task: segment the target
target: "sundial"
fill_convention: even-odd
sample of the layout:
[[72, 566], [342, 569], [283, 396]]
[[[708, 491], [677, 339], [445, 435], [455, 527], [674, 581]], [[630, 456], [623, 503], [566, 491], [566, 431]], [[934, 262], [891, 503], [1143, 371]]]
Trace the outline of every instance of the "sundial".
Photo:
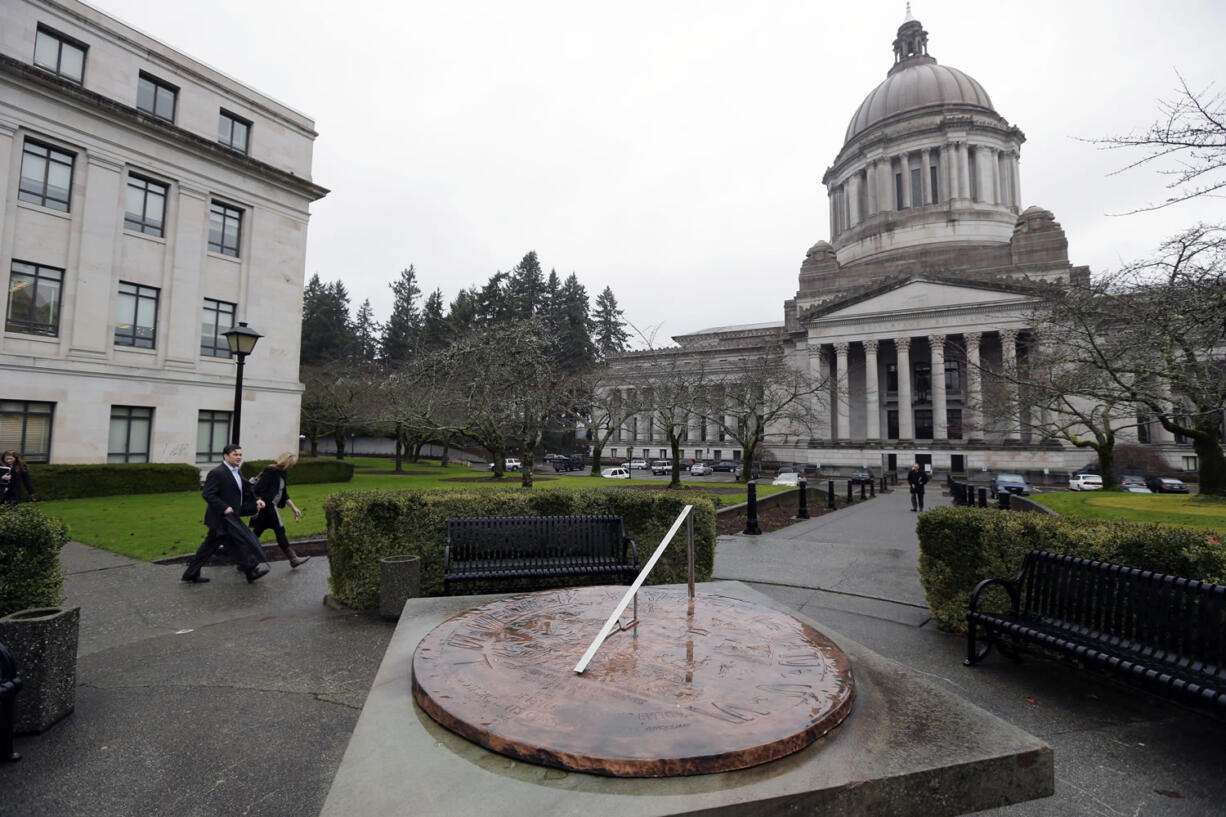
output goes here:
[[852, 709], [854, 685], [847, 655], [814, 628], [786, 614], [737, 599], [704, 593], [689, 595], [684, 588], [652, 587], [638, 590], [634, 625], [612, 631], [579, 672], [576, 665], [627, 588], [599, 585], [509, 596], [471, 609], [438, 626], [419, 643], [413, 659], [413, 695], [422, 709], [441, 725], [489, 749], [521, 760], [576, 771], [627, 777], [658, 777], [722, 772], [749, 767], [797, 752], [839, 724]]

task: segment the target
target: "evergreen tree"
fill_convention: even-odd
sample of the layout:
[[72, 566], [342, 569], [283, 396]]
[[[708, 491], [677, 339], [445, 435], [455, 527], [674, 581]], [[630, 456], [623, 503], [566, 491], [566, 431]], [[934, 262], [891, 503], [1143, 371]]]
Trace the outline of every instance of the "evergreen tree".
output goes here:
[[410, 360], [417, 350], [424, 319], [416, 303], [421, 291], [416, 281], [415, 266], [411, 266], [401, 271], [400, 278], [389, 285], [394, 294], [392, 310], [384, 329], [382, 340], [382, 349], [383, 359], [390, 364], [395, 366]]
[[428, 296], [423, 309], [423, 324], [421, 338], [421, 352], [426, 353], [434, 352], [444, 348], [448, 345], [452, 336], [451, 329], [447, 317], [444, 313], [444, 303], [441, 289], [437, 289]]
[[507, 304], [513, 318], [518, 319], [530, 318], [538, 314], [544, 305], [545, 285], [543, 273], [535, 251], [529, 251], [508, 276], [506, 287]]
[[551, 300], [547, 324], [553, 340], [553, 358], [556, 366], [566, 373], [576, 374], [588, 371], [596, 364], [596, 348], [591, 337], [594, 325], [590, 315], [589, 301], [585, 288], [580, 284], [576, 275], [571, 273]]
[[340, 281], [329, 284], [323, 284], [316, 273], [311, 278], [304, 289], [303, 304], [302, 336], [300, 350], [300, 364], [304, 366], [321, 365], [342, 359], [348, 354], [353, 342], [353, 332], [349, 317], [349, 301], [347, 291]]
[[507, 289], [509, 274], [500, 271], [495, 273], [477, 294], [475, 303], [476, 309], [475, 324], [479, 327], [499, 326], [505, 325], [511, 316], [512, 311]]
[[473, 289], [462, 289], [450, 305], [447, 317], [447, 321], [451, 341], [465, 336], [476, 328], [478, 320], [478, 310], [479, 294]]
[[600, 360], [607, 360], [609, 356], [626, 351], [627, 340], [629, 336], [624, 327], [623, 314], [610, 287], [606, 286], [596, 300], [594, 320], [595, 324], [595, 347]]
[[379, 356], [381, 326], [374, 318], [370, 299], [366, 299], [359, 309], [353, 322], [354, 344], [354, 357], [358, 360], [365, 362], [374, 362]]

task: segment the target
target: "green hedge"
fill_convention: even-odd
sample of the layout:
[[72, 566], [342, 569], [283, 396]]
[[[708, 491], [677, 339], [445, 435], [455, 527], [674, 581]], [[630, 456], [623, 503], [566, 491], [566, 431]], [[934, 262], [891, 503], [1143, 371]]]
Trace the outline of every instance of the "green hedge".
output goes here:
[[[1226, 585], [1226, 549], [1219, 535], [1197, 530], [1121, 521], [1090, 521], [1033, 513], [1013, 513], [981, 508], [936, 508], [918, 517], [920, 576], [932, 617], [940, 630], [965, 632], [965, 616], [971, 592], [985, 578], [1011, 578], [1016, 575], [1027, 550], [1038, 549]], [[991, 603], [1003, 605], [1003, 593]]]
[[[640, 565], [645, 563], [687, 502], [667, 493], [622, 489], [593, 489], [534, 491], [511, 488], [503, 490], [459, 491], [451, 490], [349, 491], [333, 494], [325, 501], [332, 594], [340, 601], [357, 608], [378, 607], [379, 561], [386, 556], [411, 553], [421, 557], [421, 594], [441, 595], [446, 519], [458, 517], [580, 515], [612, 514], [622, 516], [627, 533], [637, 543]], [[715, 513], [713, 504], [704, 499], [689, 499], [694, 504], [696, 581], [710, 580], [715, 550]], [[662, 556], [647, 580], [654, 585], [686, 582], [686, 556], [680, 533]]]
[[[330, 459], [299, 459], [291, 469], [290, 484], [309, 484], [343, 482], [351, 481], [354, 473], [354, 466], [352, 462]], [[273, 460], [248, 460], [241, 465], [240, 472], [247, 478], [258, 476], [263, 469], [272, 464]]]
[[135, 494], [169, 493], [200, 489], [201, 481], [200, 468], [187, 464], [134, 464], [87, 464], [65, 465], [33, 464], [29, 466], [35, 496], [42, 500], [51, 500]]
[[59, 558], [61, 549], [68, 539], [68, 528], [63, 522], [44, 516], [34, 505], [25, 504], [16, 506], [0, 505], [0, 616], [29, 608], [57, 606], [62, 600], [63, 577]]

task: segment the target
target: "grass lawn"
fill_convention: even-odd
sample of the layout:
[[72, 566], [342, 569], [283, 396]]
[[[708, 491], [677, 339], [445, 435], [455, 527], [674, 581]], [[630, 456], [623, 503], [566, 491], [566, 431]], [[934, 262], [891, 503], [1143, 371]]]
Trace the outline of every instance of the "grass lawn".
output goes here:
[[1226, 499], [1196, 495], [1168, 494], [1140, 494], [1117, 491], [1089, 491], [1085, 492], [1058, 492], [1033, 495], [1031, 499], [1066, 516], [1083, 519], [1120, 519], [1130, 521], [1192, 527], [1226, 533]]
[[[129, 495], [40, 502], [40, 509], [47, 515], [68, 523], [71, 539], [146, 561], [195, 552], [204, 536], [203, 518], [205, 507], [198, 490], [182, 493]], [[281, 515], [291, 539], [323, 534], [326, 529], [322, 500], [340, 491], [421, 488], [488, 489], [517, 490], [520, 484], [519, 474], [510, 474], [501, 481], [492, 480], [488, 471], [473, 470], [461, 465], [440, 466], [435, 462], [404, 463], [404, 474], [387, 473], [394, 467], [391, 459], [369, 458], [349, 458], [356, 468], [352, 482], [294, 485], [292, 470], [290, 476], [290, 496], [304, 512], [301, 521], [295, 522], [291, 513]], [[571, 474], [535, 474], [533, 491], [562, 487], [597, 487], [618, 488], [641, 485], [661, 489], [668, 483], [655, 479], [608, 480], [579, 473]], [[727, 483], [705, 483], [696, 481], [685, 486], [697, 494], [718, 497], [724, 505], [743, 501], [745, 487]], [[765, 496], [782, 489], [759, 484], [758, 496]], [[275, 541], [271, 532], [264, 533], [262, 542]], [[713, 489], [740, 489], [731, 495]]]

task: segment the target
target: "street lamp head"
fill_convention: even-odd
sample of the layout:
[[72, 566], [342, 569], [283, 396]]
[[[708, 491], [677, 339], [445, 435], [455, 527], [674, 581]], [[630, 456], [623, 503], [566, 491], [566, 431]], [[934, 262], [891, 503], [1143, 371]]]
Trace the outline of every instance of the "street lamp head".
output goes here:
[[254, 330], [249, 328], [246, 322], [240, 322], [236, 326], [221, 334], [226, 338], [231, 353], [241, 358], [251, 354], [258, 340], [262, 335]]

